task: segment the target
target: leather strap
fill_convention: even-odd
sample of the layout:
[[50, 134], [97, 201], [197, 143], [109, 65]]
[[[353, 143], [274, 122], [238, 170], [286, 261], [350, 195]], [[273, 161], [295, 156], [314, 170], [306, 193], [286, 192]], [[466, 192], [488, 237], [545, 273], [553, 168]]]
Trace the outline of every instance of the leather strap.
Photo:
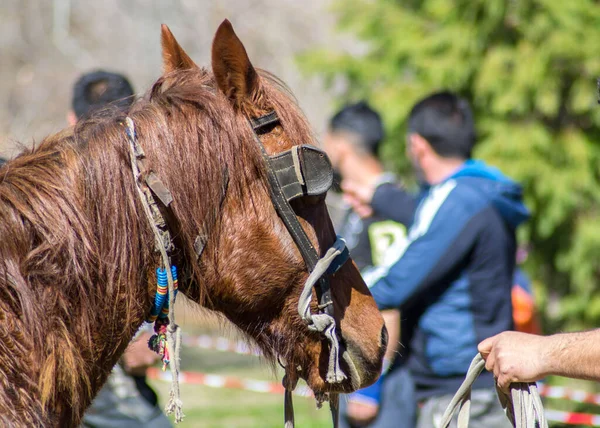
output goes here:
[[291, 149], [269, 157], [271, 165], [277, 177], [280, 186], [285, 196], [288, 201], [304, 196], [316, 196], [325, 194], [331, 187], [333, 183], [333, 169], [327, 155], [320, 149], [311, 145], [295, 146]]
[[319, 255], [301, 226], [281, 187], [269, 156], [257, 135], [253, 134], [265, 162], [268, 176], [271, 198], [276, 209], [294, 241], [297, 245], [309, 271], [313, 270], [319, 258]]
[[[263, 127], [277, 123], [279, 119], [274, 111], [264, 116], [250, 121], [252, 127], [254, 131], [254, 138], [260, 150], [266, 165], [271, 196], [272, 201], [277, 211], [297, 246], [307, 266], [309, 272], [312, 272], [319, 258], [319, 254], [312, 244], [301, 225], [283, 190], [273, 165], [272, 159], [267, 152], [259, 138], [256, 131]], [[328, 315], [333, 316], [333, 304], [330, 283], [325, 274], [318, 282], [319, 286], [316, 288], [319, 304], [319, 308]]]
[[269, 126], [274, 125], [279, 123], [279, 119], [275, 111], [273, 111], [265, 115], [250, 120], [253, 129], [256, 133], [260, 134], [263, 129]]
[[[332, 260], [327, 270], [320, 274], [323, 266], [317, 267], [320, 257], [306, 234], [289, 202], [295, 198], [305, 195], [322, 195], [331, 187], [333, 180], [333, 172], [331, 164], [325, 153], [319, 149], [310, 145], [295, 146], [290, 150], [270, 157], [258, 136], [266, 127], [279, 123], [278, 114], [274, 111], [266, 115], [250, 120], [254, 136], [266, 166], [272, 203], [297, 246], [310, 273], [309, 278], [320, 275], [316, 288], [319, 305], [319, 310], [328, 315], [333, 322], [333, 337], [330, 352], [339, 353], [339, 345], [334, 345], [336, 335], [330, 284], [328, 276], [335, 274], [350, 256], [345, 244], [343, 251]], [[294, 417], [292, 399], [292, 391], [295, 385], [286, 385], [287, 374], [284, 378], [285, 394], [285, 428], [294, 428]], [[330, 405], [334, 428], [338, 427], [339, 420], [338, 405], [339, 401], [338, 394], [331, 394]], [[313, 316], [313, 320], [318, 317], [326, 317], [322, 314]]]

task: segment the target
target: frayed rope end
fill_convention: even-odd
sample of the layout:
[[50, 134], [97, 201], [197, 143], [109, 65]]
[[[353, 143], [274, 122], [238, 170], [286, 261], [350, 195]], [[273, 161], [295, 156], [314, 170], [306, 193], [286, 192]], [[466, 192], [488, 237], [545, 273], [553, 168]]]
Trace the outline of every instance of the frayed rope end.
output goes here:
[[185, 416], [182, 409], [182, 401], [178, 399], [174, 399], [171, 397], [169, 401], [165, 407], [165, 412], [167, 415], [174, 414], [175, 423], [181, 422]]

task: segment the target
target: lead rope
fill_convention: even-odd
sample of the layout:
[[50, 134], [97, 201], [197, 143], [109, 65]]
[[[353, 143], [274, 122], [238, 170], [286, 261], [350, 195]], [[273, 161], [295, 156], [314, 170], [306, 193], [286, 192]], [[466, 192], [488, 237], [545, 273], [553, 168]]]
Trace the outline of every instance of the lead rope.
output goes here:
[[179, 326], [175, 323], [174, 308], [176, 296], [170, 261], [167, 253], [166, 246], [170, 243], [166, 243], [156, 225], [156, 221], [153, 214], [148, 201], [149, 199], [154, 200], [150, 192], [144, 192], [140, 178], [141, 174], [136, 161], [144, 156], [143, 152], [137, 143], [136, 138], [134, 122], [130, 117], [126, 117], [125, 122], [128, 141], [131, 166], [139, 198], [142, 203], [143, 209], [154, 235], [156, 247], [160, 253], [163, 266], [166, 271], [168, 284], [170, 313], [170, 321], [167, 327], [167, 344], [169, 349], [172, 350], [172, 357], [169, 365], [171, 370], [172, 378], [169, 400], [164, 410], [168, 414], [175, 413], [175, 422], [177, 423], [183, 420], [182, 404], [180, 396], [180, 391], [178, 379], [179, 375], [180, 353], [181, 334]]
[[[333, 245], [317, 263], [306, 281], [298, 303], [298, 312], [310, 330], [322, 333], [329, 340], [330, 350], [328, 368], [326, 376], [327, 383], [339, 383], [348, 378], [339, 365], [340, 344], [336, 332], [336, 323], [333, 317], [324, 313], [312, 313], [310, 307], [313, 287], [322, 276], [327, 272], [338, 256], [342, 254], [346, 246], [344, 239], [338, 236]], [[285, 428], [294, 428], [294, 415], [292, 397], [292, 392], [296, 385], [298, 379], [289, 379], [287, 374], [282, 382], [285, 389], [284, 407], [285, 421]], [[339, 394], [328, 394], [334, 427], [338, 427], [338, 414]]]
[[299, 298], [298, 309], [299, 314], [310, 330], [320, 332], [328, 339], [330, 346], [330, 351], [328, 369], [325, 380], [329, 383], [339, 383], [348, 378], [339, 366], [339, 343], [336, 331], [336, 323], [333, 317], [324, 313], [312, 313], [310, 306], [312, 298], [312, 290], [317, 281], [325, 274], [338, 255], [342, 254], [345, 247], [345, 242], [342, 238], [338, 237], [330, 249], [326, 253], [317, 263], [315, 267], [305, 282], [304, 288]]
[[[514, 383], [510, 385], [510, 395], [496, 387], [501, 404], [514, 428], [549, 428], [544, 412], [541, 400], [536, 384], [532, 383]], [[468, 428], [472, 385], [485, 367], [485, 362], [479, 353], [471, 363], [465, 379], [445, 411], [439, 428], [448, 428], [454, 415], [458, 410], [458, 428]]]

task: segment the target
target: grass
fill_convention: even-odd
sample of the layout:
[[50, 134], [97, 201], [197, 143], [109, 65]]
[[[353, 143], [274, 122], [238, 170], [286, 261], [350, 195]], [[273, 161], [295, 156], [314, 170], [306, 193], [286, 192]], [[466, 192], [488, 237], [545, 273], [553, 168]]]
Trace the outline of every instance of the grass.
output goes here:
[[[181, 394], [185, 418], [183, 422], [177, 425], [178, 428], [207, 427], [266, 428], [283, 426], [284, 418], [283, 395], [247, 391], [232, 389], [221, 389], [189, 384], [181, 384]], [[278, 367], [274, 369], [256, 357], [239, 355], [231, 353], [204, 350], [192, 348], [182, 348], [181, 369], [185, 371], [193, 371], [280, 383], [283, 375], [282, 370]], [[315, 399], [294, 396], [295, 419], [298, 426], [312, 428], [331, 427], [330, 414], [326, 405], [321, 409], [317, 409]], [[192, 334], [211, 332], [215, 335], [224, 331], [219, 328], [219, 323], [194, 322], [187, 317], [180, 317], [185, 332]], [[161, 407], [167, 402], [170, 385], [168, 382], [152, 380], [150, 384], [158, 393]], [[231, 333], [226, 336], [233, 338], [237, 335]]]
[[[181, 385], [181, 392], [184, 405], [185, 420], [176, 427], [186, 428], [199, 427], [236, 427], [243, 428], [250, 427], [281, 428], [283, 424], [283, 397], [278, 395], [223, 389], [215, 389], [207, 387], [192, 385]], [[328, 411], [324, 408], [318, 411], [315, 407], [314, 400], [299, 397], [294, 400], [297, 425], [304, 427], [311, 427], [318, 428], [331, 426]], [[161, 398], [161, 403], [165, 402], [168, 395], [169, 384], [164, 382], [153, 382]]]

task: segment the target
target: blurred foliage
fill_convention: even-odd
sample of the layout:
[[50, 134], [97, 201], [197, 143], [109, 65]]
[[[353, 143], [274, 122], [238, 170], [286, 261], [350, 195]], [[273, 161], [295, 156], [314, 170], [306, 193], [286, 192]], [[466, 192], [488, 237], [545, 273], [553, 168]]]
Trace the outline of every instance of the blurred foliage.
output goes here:
[[527, 204], [534, 216], [519, 232], [520, 241], [531, 245], [532, 250], [526, 268], [539, 290], [548, 331], [598, 326], [600, 322], [600, 293], [595, 293], [600, 277], [600, 170], [600, 108], [596, 101], [596, 78], [600, 76], [600, 6], [597, 1], [512, 0], [339, 0], [333, 7], [339, 18], [339, 30], [358, 38], [354, 52], [323, 50], [306, 52], [299, 61], [306, 72], [322, 75], [329, 86], [338, 90], [340, 103], [361, 98], [368, 98], [383, 114], [389, 137], [384, 148], [385, 158], [394, 160], [394, 168], [407, 176], [408, 164], [404, 155], [406, 117], [413, 103], [434, 90], [450, 88], [470, 100], [474, 108], [480, 137], [475, 155], [498, 167], [524, 185]]

